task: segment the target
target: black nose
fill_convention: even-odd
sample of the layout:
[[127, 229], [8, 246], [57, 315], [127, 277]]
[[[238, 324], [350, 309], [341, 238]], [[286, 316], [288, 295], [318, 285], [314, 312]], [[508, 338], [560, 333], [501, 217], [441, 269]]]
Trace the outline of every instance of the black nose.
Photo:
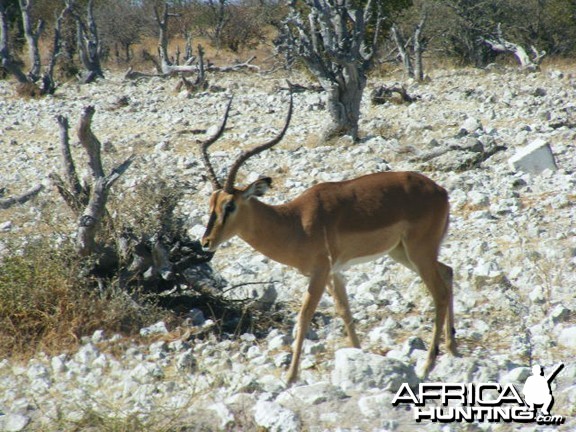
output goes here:
[[210, 251], [210, 240], [206, 239], [203, 238], [201, 241], [202, 249], [206, 252]]

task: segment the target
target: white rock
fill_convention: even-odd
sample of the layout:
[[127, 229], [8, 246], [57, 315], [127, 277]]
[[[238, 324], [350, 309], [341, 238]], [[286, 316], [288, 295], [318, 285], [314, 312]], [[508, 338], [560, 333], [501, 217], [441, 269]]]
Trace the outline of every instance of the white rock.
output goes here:
[[11, 231], [13, 227], [13, 225], [12, 221], [7, 221], [0, 223], [0, 231], [5, 232]]
[[196, 367], [196, 361], [193, 353], [193, 349], [191, 348], [184, 352], [177, 355], [175, 361], [177, 369], [182, 372], [189, 373], [194, 371]]
[[563, 346], [569, 348], [573, 351], [576, 351], [576, 326], [567, 327], [562, 329], [559, 334], [558, 339], [558, 343]]
[[546, 296], [544, 288], [540, 286], [536, 286], [529, 294], [529, 297], [531, 301], [535, 303], [540, 304], [544, 303], [546, 300]]
[[412, 367], [398, 360], [364, 352], [356, 348], [344, 348], [335, 352], [335, 364], [331, 376], [331, 380], [333, 384], [340, 387], [345, 391], [353, 390], [358, 391], [363, 391], [372, 388], [377, 388], [389, 391], [396, 391], [400, 386], [404, 382], [414, 385], [418, 384], [418, 379]]
[[558, 305], [550, 312], [550, 317], [553, 323], [557, 324], [557, 323], [566, 321], [570, 318], [571, 314], [571, 310], [562, 305]]
[[526, 367], [518, 367], [511, 370], [500, 378], [499, 382], [503, 384], [511, 383], [514, 384], [523, 384], [526, 380], [532, 373], [530, 368]]
[[62, 373], [66, 372], [68, 368], [66, 364], [67, 356], [66, 354], [62, 354], [57, 356], [56, 356], [51, 359], [51, 365], [53, 373]]
[[289, 340], [288, 336], [281, 334], [279, 334], [270, 339], [268, 343], [268, 350], [272, 351], [280, 349], [285, 346], [289, 345]]
[[532, 142], [532, 143], [516, 152], [516, 154], [509, 159], [509, 166], [515, 171], [521, 171], [536, 175], [539, 174], [548, 169], [554, 171], [558, 169], [555, 160], [554, 155], [550, 146], [545, 140], [539, 139]]
[[259, 383], [260, 388], [266, 392], [273, 393], [277, 393], [283, 390], [286, 386], [285, 381], [284, 381], [275, 375], [267, 374], [257, 379], [258, 385]]
[[149, 383], [164, 377], [164, 372], [159, 366], [154, 363], [146, 362], [137, 365], [130, 373], [130, 377], [131, 377], [141, 383]]
[[312, 405], [316, 405], [328, 401], [341, 399], [345, 397], [345, 395], [339, 387], [336, 387], [327, 382], [319, 382], [313, 384], [293, 387], [283, 392], [274, 400], [284, 406], [290, 406], [292, 403], [298, 405], [303, 404], [307, 406]]
[[279, 403], [261, 400], [256, 403], [254, 407], [254, 419], [257, 425], [264, 428], [270, 432], [301, 432], [301, 424], [297, 415], [293, 412], [283, 407]]
[[224, 430], [231, 424], [233, 424], [235, 420], [233, 414], [225, 404], [221, 402], [218, 402], [208, 407], [212, 412], [213, 410], [215, 414], [220, 421], [219, 424], [219, 429]]
[[96, 344], [97, 343], [103, 342], [105, 339], [103, 330], [96, 330], [93, 334], [91, 339], [92, 343]]
[[24, 415], [18, 414], [9, 414], [0, 418], [0, 430], [7, 432], [19, 432], [24, 430], [30, 422], [30, 418]]
[[140, 335], [143, 336], [148, 336], [158, 334], [168, 334], [168, 330], [165, 323], [162, 321], [160, 321], [150, 326], [140, 329]]
[[100, 353], [97, 347], [96, 347], [91, 343], [87, 343], [80, 348], [78, 352], [74, 356], [74, 360], [81, 364], [85, 366], [90, 366], [91, 363], [97, 358]]
[[481, 123], [478, 119], [471, 117], [467, 117], [464, 121], [459, 128], [464, 130], [469, 133], [472, 133], [483, 128]]
[[377, 418], [382, 415], [384, 408], [391, 406], [391, 402], [393, 397], [391, 393], [383, 392], [385, 393], [379, 393], [372, 395], [362, 396], [358, 401], [358, 406], [362, 415], [371, 418]]

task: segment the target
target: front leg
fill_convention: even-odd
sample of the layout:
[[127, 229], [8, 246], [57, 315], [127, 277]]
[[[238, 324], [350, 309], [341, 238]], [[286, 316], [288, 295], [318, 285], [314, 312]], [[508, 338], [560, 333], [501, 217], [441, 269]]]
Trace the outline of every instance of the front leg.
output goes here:
[[301, 307], [296, 326], [296, 337], [293, 346], [293, 354], [287, 377], [288, 384], [294, 383], [298, 377], [298, 370], [303, 342], [312, 318], [321, 298], [325, 288], [329, 271], [328, 266], [320, 266], [310, 278], [308, 289], [304, 296], [303, 303]]
[[336, 311], [340, 315], [344, 322], [349, 341], [351, 346], [356, 348], [360, 348], [360, 342], [355, 330], [354, 321], [350, 308], [344, 278], [341, 274], [335, 273], [333, 276], [333, 285], [332, 294], [334, 299]]

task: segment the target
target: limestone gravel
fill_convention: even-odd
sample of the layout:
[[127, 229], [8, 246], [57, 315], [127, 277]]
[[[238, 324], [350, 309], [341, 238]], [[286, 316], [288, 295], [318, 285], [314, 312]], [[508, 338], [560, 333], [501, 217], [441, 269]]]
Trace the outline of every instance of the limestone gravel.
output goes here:
[[[440, 258], [455, 269], [455, 308], [457, 337], [462, 357], [454, 358], [442, 353], [429, 380], [440, 382], [510, 382], [521, 385], [533, 363], [550, 368], [563, 361], [566, 366], [554, 382], [554, 414], [566, 416], [566, 423], [553, 430], [576, 430], [576, 303], [574, 292], [576, 285], [576, 128], [576, 77], [554, 69], [528, 75], [506, 70], [439, 70], [424, 84], [408, 83], [407, 91], [421, 98], [411, 105], [369, 105], [367, 97], [362, 106], [361, 141], [354, 145], [344, 138], [321, 146], [316, 143], [329, 119], [322, 94], [295, 93], [296, 109], [287, 137], [278, 147], [249, 161], [240, 174], [240, 183], [266, 174], [274, 178], [274, 187], [264, 201], [282, 203], [315, 183], [345, 179], [380, 170], [421, 170], [449, 190], [453, 215]], [[142, 343], [98, 332], [75, 353], [47, 356], [40, 353], [27, 363], [0, 359], [0, 430], [74, 430], [89, 419], [136, 420], [150, 430], [166, 430], [175, 425], [192, 430], [229, 430], [260, 427], [270, 430], [481, 430], [486, 431], [537, 430], [536, 426], [489, 423], [464, 425], [416, 424], [407, 410], [391, 406], [394, 387], [401, 382], [418, 382], [415, 373], [425, 360], [425, 347], [430, 341], [433, 310], [430, 298], [415, 275], [384, 258], [348, 270], [348, 292], [364, 351], [347, 351], [344, 330], [328, 296], [321, 302], [311, 336], [316, 338], [303, 353], [301, 380], [294, 389], [286, 389], [284, 377], [292, 336], [273, 328], [265, 341], [248, 334], [233, 340], [204, 339], [160, 341], [173, 335], [163, 322], [142, 330]], [[16, 194], [40, 182], [48, 187], [35, 201], [0, 213], [0, 256], [9, 240], [27, 241], [47, 219], [57, 221], [60, 232], [74, 232], [47, 177], [58, 164], [58, 130], [54, 117], [63, 113], [75, 124], [84, 105], [96, 105], [93, 129], [104, 145], [106, 167], [134, 152], [139, 158], [112, 191], [121, 199], [141, 183], [169, 178], [186, 191], [178, 208], [193, 235], [202, 234], [210, 190], [199, 158], [197, 139], [209, 135], [194, 132], [218, 124], [229, 95], [235, 97], [228, 130], [222, 142], [215, 145], [213, 156], [219, 175], [242, 149], [270, 138], [280, 129], [288, 103], [282, 76], [218, 75], [210, 79], [227, 91], [219, 93], [173, 94], [174, 80], [126, 81], [110, 72], [106, 81], [83, 86], [65, 84], [54, 98], [25, 100], [14, 97], [11, 83], [0, 80], [0, 186], [5, 195]], [[225, 244], [211, 263], [226, 280], [236, 283], [267, 282], [263, 291], [255, 294], [266, 308], [273, 302], [289, 302], [287, 313], [293, 318], [307, 279], [261, 256], [237, 239]], [[523, 147], [537, 140], [549, 143], [558, 169], [535, 175], [513, 170], [507, 161]], [[110, 108], [119, 96], [129, 96], [129, 106], [114, 111]], [[199, 316], [196, 325], [211, 327], [214, 323]], [[81, 159], [82, 152], [73, 137], [73, 152]], [[129, 345], [122, 350], [104, 349], [116, 344]], [[387, 79], [370, 79], [370, 86], [377, 86]], [[306, 78], [294, 75], [290, 80], [304, 82]]]

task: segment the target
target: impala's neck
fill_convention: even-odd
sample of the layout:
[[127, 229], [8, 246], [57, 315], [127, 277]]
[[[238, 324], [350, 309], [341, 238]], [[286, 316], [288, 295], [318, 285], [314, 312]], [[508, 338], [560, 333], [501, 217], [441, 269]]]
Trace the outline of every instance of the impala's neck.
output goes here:
[[266, 204], [253, 198], [248, 203], [244, 211], [248, 212], [243, 220], [247, 221], [238, 229], [238, 236], [248, 243], [256, 250], [270, 258], [278, 262], [298, 267], [298, 265], [292, 258], [296, 255], [290, 250], [298, 244], [298, 240], [302, 238], [303, 232], [300, 222], [299, 216], [292, 210], [290, 206], [285, 204], [276, 206]]

